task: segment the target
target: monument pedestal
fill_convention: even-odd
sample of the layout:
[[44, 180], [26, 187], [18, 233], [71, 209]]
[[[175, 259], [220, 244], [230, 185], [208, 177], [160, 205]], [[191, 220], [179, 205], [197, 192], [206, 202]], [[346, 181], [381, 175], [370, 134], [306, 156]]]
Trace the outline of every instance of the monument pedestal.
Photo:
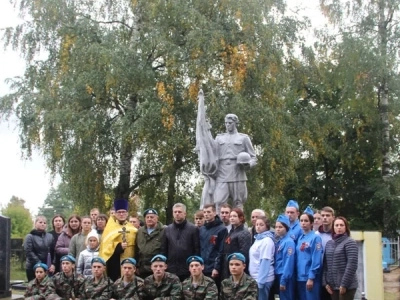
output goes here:
[[2, 299], [6, 298], [7, 299], [11, 299], [10, 271], [11, 246], [11, 219], [7, 217], [0, 215], [0, 265], [1, 266], [0, 271], [0, 298]]

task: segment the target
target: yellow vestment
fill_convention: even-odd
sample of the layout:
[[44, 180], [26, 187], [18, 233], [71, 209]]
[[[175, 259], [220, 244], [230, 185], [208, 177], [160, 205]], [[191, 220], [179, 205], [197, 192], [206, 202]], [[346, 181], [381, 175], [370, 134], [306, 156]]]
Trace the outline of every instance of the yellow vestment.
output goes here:
[[126, 258], [134, 257], [137, 229], [130, 223], [126, 221], [122, 224], [121, 224], [116, 220], [112, 217], [110, 217], [102, 235], [101, 240], [99, 252], [99, 256], [106, 261], [112, 256], [118, 243], [122, 243], [122, 235], [121, 231], [124, 226], [126, 230], [126, 241], [128, 244], [128, 246], [120, 256], [120, 261]]

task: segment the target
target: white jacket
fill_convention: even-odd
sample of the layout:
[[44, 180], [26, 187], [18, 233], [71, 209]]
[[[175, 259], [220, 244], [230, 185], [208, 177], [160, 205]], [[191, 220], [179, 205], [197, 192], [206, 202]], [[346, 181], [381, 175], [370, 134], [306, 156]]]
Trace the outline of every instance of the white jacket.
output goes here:
[[95, 258], [99, 256], [99, 248], [98, 246], [95, 250], [89, 248], [89, 246], [86, 247], [88, 248], [84, 250], [80, 253], [77, 266], [77, 271], [76, 269], [77, 274], [82, 274], [85, 278], [93, 276], [92, 275], [91, 262], [93, 258]]

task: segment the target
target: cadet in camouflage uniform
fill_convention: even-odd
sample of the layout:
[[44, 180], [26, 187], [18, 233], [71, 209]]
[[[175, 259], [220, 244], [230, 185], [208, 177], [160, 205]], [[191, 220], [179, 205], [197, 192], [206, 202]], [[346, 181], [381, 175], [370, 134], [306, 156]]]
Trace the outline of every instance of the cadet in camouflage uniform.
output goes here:
[[121, 262], [123, 277], [115, 281], [113, 285], [113, 291], [111, 300], [141, 300], [143, 297], [143, 291], [144, 281], [142, 278], [135, 276], [136, 268], [136, 260], [133, 258], [126, 258]]
[[201, 300], [205, 299], [214, 300], [218, 299], [218, 290], [216, 284], [212, 278], [203, 275], [204, 265], [204, 261], [201, 257], [197, 256], [190, 256], [187, 260], [187, 265], [188, 265], [191, 276], [182, 283], [183, 287], [183, 299], [188, 300]]
[[181, 300], [182, 287], [181, 283], [178, 277], [175, 275], [165, 271], [168, 268], [166, 263], [167, 259], [164, 255], [155, 255], [151, 260], [151, 268], [154, 274], [149, 276], [144, 280], [144, 293], [143, 300]]
[[54, 285], [52, 281], [47, 275], [48, 268], [46, 264], [40, 263], [34, 264], [33, 270], [35, 274], [35, 279], [29, 282], [24, 295], [25, 299], [30, 300], [35, 300], [60, 299], [55, 292]]
[[65, 255], [60, 259], [62, 271], [54, 275], [52, 278], [55, 288], [57, 295], [65, 299], [71, 299], [80, 298], [80, 289], [84, 282], [84, 278], [80, 275], [75, 274], [75, 258], [70, 255]]
[[221, 285], [220, 300], [257, 300], [257, 285], [256, 281], [244, 272], [246, 266], [245, 263], [245, 258], [243, 254], [239, 253], [233, 253], [227, 257], [229, 268], [231, 275], [230, 277], [222, 281]]
[[87, 278], [84, 283], [81, 287], [80, 294], [81, 298], [85, 299], [89, 299], [110, 300], [112, 293], [112, 287], [113, 281], [109, 278], [105, 276], [106, 262], [101, 257], [97, 257], [92, 259], [91, 263], [92, 267], [92, 272], [93, 278]]

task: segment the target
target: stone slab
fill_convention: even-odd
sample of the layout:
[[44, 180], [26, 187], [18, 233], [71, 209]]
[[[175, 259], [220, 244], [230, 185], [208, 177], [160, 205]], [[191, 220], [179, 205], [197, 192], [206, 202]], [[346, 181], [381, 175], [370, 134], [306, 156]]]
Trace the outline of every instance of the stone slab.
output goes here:
[[10, 273], [10, 268], [11, 246], [11, 219], [7, 217], [0, 215], [0, 264], [1, 268], [0, 269], [0, 298], [5, 299], [3, 298], [8, 298], [11, 296]]
[[24, 299], [23, 295], [12, 295], [11, 297], [3, 298], [6, 300], [17, 300]]

